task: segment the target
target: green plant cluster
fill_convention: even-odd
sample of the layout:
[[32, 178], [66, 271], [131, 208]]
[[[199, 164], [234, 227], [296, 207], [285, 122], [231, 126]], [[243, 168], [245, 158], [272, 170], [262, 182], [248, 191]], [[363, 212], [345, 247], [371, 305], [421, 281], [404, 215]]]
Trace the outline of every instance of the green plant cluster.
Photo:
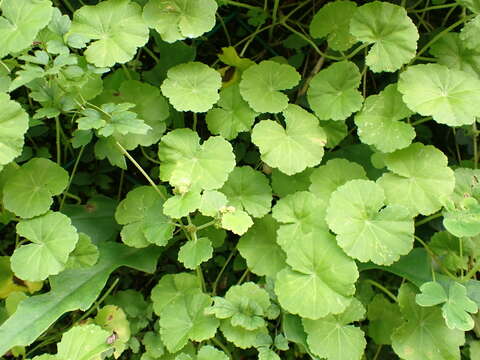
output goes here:
[[377, 360], [381, 359], [432, 360], [480, 359], [480, 280], [480, 179], [477, 120], [480, 116], [480, 0], [309, 1], [305, 0], [0, 0], [0, 355], [5, 359], [54, 360], [203, 360], [278, 359]]

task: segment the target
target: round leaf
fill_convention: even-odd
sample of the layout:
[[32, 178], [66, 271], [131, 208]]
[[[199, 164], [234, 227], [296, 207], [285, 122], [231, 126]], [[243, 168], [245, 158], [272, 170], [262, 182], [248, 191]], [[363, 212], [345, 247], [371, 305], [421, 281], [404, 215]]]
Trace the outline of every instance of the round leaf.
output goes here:
[[61, 193], [67, 187], [69, 176], [65, 170], [55, 163], [47, 159], [41, 158], [33, 158], [17, 170], [5, 185], [3, 192], [3, 203], [5, 208], [13, 212], [23, 218], [28, 218], [43, 214], [48, 211], [53, 202], [52, 197]]
[[35, 281], [45, 280], [48, 276], [57, 274], [64, 269], [70, 253], [74, 250], [78, 240], [78, 235], [76, 229], [72, 226], [69, 218], [61, 213], [50, 213], [34, 219], [20, 221], [17, 225], [17, 234], [31, 241], [31, 244], [21, 246], [15, 250], [11, 258], [11, 266], [16, 276], [24, 280]]
[[396, 85], [388, 85], [380, 94], [369, 96], [366, 100], [363, 108], [355, 117], [355, 123], [357, 126], [357, 132], [362, 142], [373, 146], [382, 152], [391, 152], [409, 146], [416, 135], [414, 128], [409, 124], [399, 121], [411, 115], [412, 113], [403, 102], [401, 94], [397, 90]]
[[215, 16], [218, 6], [216, 1], [212, 0], [149, 0], [144, 8], [143, 16], [147, 24], [158, 32], [163, 40], [170, 43], [187, 38], [196, 38], [209, 31], [215, 26]]
[[298, 106], [291, 103], [284, 112], [286, 125], [286, 129], [276, 122], [271, 120], [264, 120], [258, 123], [254, 128], [252, 132], [252, 142], [259, 147], [262, 160], [270, 166], [278, 169], [288, 175], [292, 175], [319, 164], [323, 156], [326, 139], [325, 133], [318, 124], [318, 119], [314, 116]]
[[255, 120], [257, 113], [250, 108], [247, 102], [241, 97], [238, 84], [233, 85], [223, 89], [220, 93], [220, 99], [217, 103], [218, 107], [209, 110], [206, 116], [206, 121], [209, 131], [216, 135], [220, 135], [229, 140], [233, 139], [241, 132], [251, 131], [250, 130]]
[[189, 191], [188, 193], [175, 195], [166, 200], [163, 206], [163, 213], [168, 216], [172, 218], [177, 219], [188, 215], [198, 209], [201, 203], [201, 197], [200, 192], [196, 191]]
[[313, 231], [295, 240], [295, 246], [288, 247], [287, 256], [287, 263], [291, 265], [278, 273], [275, 285], [275, 292], [282, 308], [293, 314], [297, 314], [304, 318], [313, 319], [318, 319], [331, 314], [337, 314], [343, 312], [350, 303], [355, 290], [354, 284], [358, 277], [358, 272], [355, 262], [343, 253], [336, 243], [334, 237], [323, 231]]
[[72, 25], [68, 36], [80, 36], [88, 40], [94, 40], [87, 48], [85, 54], [87, 61], [98, 67], [110, 67], [118, 63], [124, 63], [133, 59], [138, 47], [145, 45], [149, 37], [149, 31], [142, 18], [141, 13], [141, 7], [136, 3], [129, 0], [108, 0], [99, 3], [93, 6], [89, 5], [81, 7], [74, 13]]
[[70, 254], [68, 259], [67, 268], [81, 268], [93, 266], [97, 261], [99, 257], [99, 251], [96, 245], [93, 244], [89, 236], [83, 233], [79, 233], [79, 238], [74, 251]]
[[186, 268], [194, 270], [202, 263], [209, 260], [212, 256], [213, 250], [210, 240], [204, 237], [196, 240], [191, 240], [185, 243], [180, 249], [178, 255], [178, 260], [183, 263]]
[[251, 217], [247, 213], [242, 210], [235, 209], [233, 212], [227, 212], [222, 215], [221, 221], [221, 225], [224, 229], [229, 230], [238, 235], [243, 235], [253, 224]]
[[237, 167], [231, 172], [227, 181], [220, 190], [227, 197], [229, 205], [244, 210], [254, 217], [262, 217], [270, 211], [272, 198], [272, 192], [267, 177], [259, 171], [254, 170], [247, 165], [242, 167]]
[[107, 351], [111, 347], [108, 343], [107, 340], [111, 333], [94, 324], [87, 324], [89, 325], [78, 326], [74, 327], [70, 330], [63, 334], [61, 342], [58, 345], [58, 352], [55, 359], [84, 360], [89, 360], [96, 357], [100, 357], [102, 353]]
[[451, 126], [458, 126], [472, 124], [477, 116], [480, 116], [480, 110], [476, 104], [480, 102], [480, 79], [472, 76], [468, 73], [458, 70], [450, 69], [445, 66], [436, 64], [422, 64], [410, 67], [400, 75], [400, 79], [398, 85], [398, 89], [403, 95], [403, 100], [410, 109], [424, 116], [432, 116], [435, 121], [439, 123]]
[[285, 110], [288, 104], [288, 96], [280, 92], [292, 88], [298, 84], [301, 78], [299, 73], [292, 66], [267, 60], [251, 66], [242, 73], [242, 78], [240, 84], [240, 92], [242, 96], [248, 103], [253, 110], [260, 113], [277, 113]]
[[424, 145], [420, 143], [414, 143], [407, 148], [385, 155], [384, 160], [387, 167], [392, 173], [386, 173], [377, 181], [384, 189], [388, 204], [395, 204], [402, 205], [410, 209], [413, 216], [419, 213], [423, 215], [429, 215], [439, 210], [442, 206], [445, 199], [454, 191], [455, 179], [453, 171], [448, 166], [448, 159], [441, 151], [430, 145]]
[[478, 37], [478, 33], [480, 30], [480, 15], [478, 15], [464, 26], [460, 34], [460, 38], [467, 48], [474, 50], [479, 48], [480, 44], [480, 41]]
[[334, 63], [327, 68], [316, 74], [311, 80], [307, 95], [310, 106], [317, 116], [322, 120], [344, 120], [354, 112], [361, 108], [363, 101], [363, 95], [357, 90], [361, 81], [361, 75], [357, 67], [354, 63], [347, 61], [343, 61]]
[[[14, 160], [17, 156], [21, 155], [24, 143], [24, 136], [29, 126], [29, 116], [22, 108], [20, 104], [10, 99], [8, 94], [0, 93], [0, 107], [2, 111], [0, 114], [0, 166], [5, 165]], [[0, 44], [0, 49], [2, 48]]]
[[221, 86], [221, 76], [217, 71], [202, 63], [198, 62], [188, 62], [170, 68], [167, 73], [167, 77], [164, 81], [161, 86], [162, 93], [167, 97], [174, 108], [179, 111], [207, 112], [219, 99], [219, 90]]
[[380, 265], [389, 265], [398, 260], [401, 255], [406, 255], [413, 247], [414, 222], [406, 207], [395, 205], [384, 207], [385, 196], [382, 187], [371, 180], [351, 180], [337, 189], [331, 196], [326, 218], [329, 228], [337, 234], [337, 242], [348, 255], [363, 262], [371, 261]]
[[373, 44], [366, 57], [366, 64], [370, 67], [373, 72], [380, 72], [384, 71], [391, 72], [398, 70], [404, 64], [408, 63], [416, 54], [417, 42], [419, 37], [417, 29], [415, 25], [408, 16], [406, 11], [403, 7], [385, 2], [376, 1], [360, 6], [353, 15], [350, 26], [350, 33], [365, 44]]

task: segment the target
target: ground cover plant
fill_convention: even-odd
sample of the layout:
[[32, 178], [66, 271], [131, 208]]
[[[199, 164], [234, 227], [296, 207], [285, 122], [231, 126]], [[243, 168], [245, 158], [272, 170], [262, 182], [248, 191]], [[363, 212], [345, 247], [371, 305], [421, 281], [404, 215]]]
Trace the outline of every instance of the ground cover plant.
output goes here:
[[480, 180], [477, 119], [480, 115], [480, 0], [323, 1], [319, 0], [0, 0], [0, 355], [1, 359], [70, 360], [125, 359], [131, 360], [326, 359], [330, 360], [391, 359], [422, 360], [480, 359], [480, 281]]

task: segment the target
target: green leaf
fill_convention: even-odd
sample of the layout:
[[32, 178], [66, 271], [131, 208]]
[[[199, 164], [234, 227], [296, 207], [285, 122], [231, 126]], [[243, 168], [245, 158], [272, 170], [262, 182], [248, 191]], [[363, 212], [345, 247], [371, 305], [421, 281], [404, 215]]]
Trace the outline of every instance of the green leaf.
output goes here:
[[357, 90], [361, 81], [361, 75], [357, 67], [354, 63], [347, 61], [343, 61], [334, 63], [325, 69], [320, 71], [311, 79], [310, 86], [307, 93], [308, 103], [320, 120], [344, 120], [349, 117], [352, 113], [358, 111], [362, 107], [363, 99], [362, 94]]
[[161, 180], [170, 182], [173, 186], [180, 187], [181, 192], [185, 192], [192, 186], [198, 187], [207, 190], [219, 189], [224, 184], [235, 165], [235, 158], [230, 143], [219, 136], [209, 138], [201, 145], [199, 144], [200, 138], [194, 131], [185, 128], [173, 130], [163, 137], [159, 146], [159, 157], [162, 162], [160, 166], [160, 176]]
[[407, 107], [402, 100], [402, 96], [398, 91], [396, 85], [392, 84], [387, 86], [384, 90], [377, 95], [369, 96], [366, 100], [364, 106], [360, 112], [355, 115], [355, 123], [357, 126], [357, 132], [362, 142], [373, 146], [382, 152], [388, 153], [409, 146], [416, 135], [415, 131], [412, 125], [398, 120], [409, 117], [412, 113]]
[[477, 116], [480, 116], [480, 111], [475, 104], [480, 101], [480, 80], [463, 71], [447, 68], [446, 66], [435, 64], [422, 64], [409, 67], [407, 70], [401, 73], [398, 85], [398, 89], [403, 95], [403, 100], [410, 109], [424, 116], [432, 116], [435, 121], [439, 123], [451, 126], [458, 126], [472, 124]]
[[218, 6], [215, 0], [149, 0], [144, 9], [143, 16], [149, 27], [154, 28], [159, 33], [163, 40], [170, 43], [187, 38], [196, 38], [209, 31], [215, 26], [215, 16]]
[[126, 348], [126, 344], [131, 336], [130, 324], [123, 309], [114, 305], [107, 305], [98, 310], [97, 314], [94, 319], [95, 324], [100, 326], [114, 335], [114, 340], [112, 344], [114, 348], [114, 356], [119, 357]]
[[228, 360], [229, 358], [225, 353], [213, 347], [208, 345], [204, 345], [199, 351], [197, 355], [197, 360]]
[[268, 348], [262, 347], [258, 348], [258, 350], [259, 354], [258, 355], [258, 360], [281, 360], [277, 353], [276, 353], [272, 350]]
[[23, 218], [28, 218], [43, 214], [48, 211], [53, 202], [52, 196], [61, 194], [67, 185], [69, 177], [67, 172], [57, 164], [49, 160], [42, 158], [35, 158], [20, 167], [4, 186], [3, 193], [3, 203], [5, 208], [13, 212]]
[[268, 334], [266, 327], [262, 327], [254, 330], [247, 330], [239, 326], [233, 326], [229, 320], [222, 320], [220, 325], [220, 329], [227, 340], [233, 343], [237, 347], [242, 349], [246, 349], [257, 345], [257, 339], [263, 335], [264, 336]]
[[255, 274], [261, 276], [268, 276], [274, 278], [276, 274], [286, 266], [285, 261], [285, 254], [276, 242], [276, 234], [278, 227], [278, 223], [269, 215], [259, 219], [255, 219], [254, 224], [240, 239], [237, 247], [242, 257], [246, 260], [248, 268]]
[[193, 289], [200, 290], [201, 286], [196, 276], [188, 273], [178, 273], [172, 274], [164, 275], [152, 290], [151, 296], [155, 313], [160, 316], [165, 307], [175, 301], [185, 293]]
[[210, 239], [203, 237], [196, 240], [191, 240], [186, 242], [180, 249], [178, 255], [178, 260], [183, 263], [186, 268], [194, 270], [202, 263], [209, 260], [213, 254], [213, 250]]
[[235, 209], [232, 211], [228, 211], [223, 214], [221, 218], [221, 225], [223, 229], [229, 230], [238, 235], [242, 235], [254, 224], [251, 218], [245, 211], [233, 208]]
[[242, 96], [248, 103], [253, 110], [259, 113], [277, 113], [286, 109], [288, 104], [288, 96], [282, 93], [281, 91], [290, 89], [296, 86], [300, 80], [300, 74], [292, 66], [285, 64], [280, 64], [271, 60], [266, 60], [251, 66], [243, 72], [240, 84], [240, 92]]
[[414, 143], [407, 148], [385, 155], [384, 160], [387, 167], [392, 173], [386, 173], [378, 180], [378, 184], [383, 187], [387, 200], [387, 204], [396, 204], [408, 207], [414, 217], [419, 213], [423, 215], [429, 215], [439, 210], [442, 206], [444, 201], [453, 191], [455, 182], [454, 173], [448, 166], [448, 159], [441, 151], [430, 145], [424, 145], [420, 143]]
[[[29, 116], [16, 101], [10, 100], [9, 95], [0, 92], [0, 106], [2, 110], [0, 117], [0, 166], [5, 165], [14, 160], [17, 156], [21, 155], [24, 143], [24, 136], [29, 126]], [[0, 50], [2, 47], [0, 44]]]
[[0, 19], [0, 58], [4, 58], [6, 54], [19, 52], [31, 46], [38, 32], [48, 24], [52, 16], [52, 4], [50, 0], [4, 0], [0, 5], [2, 12]]
[[16, 276], [24, 280], [35, 281], [45, 280], [48, 276], [57, 274], [65, 268], [69, 255], [75, 248], [78, 238], [77, 230], [72, 226], [69, 218], [63, 214], [55, 212], [56, 213], [49, 213], [43, 216], [28, 220], [22, 220], [17, 225], [17, 234], [31, 241], [31, 244], [19, 246], [14, 252], [11, 258], [11, 266]]
[[353, 299], [350, 304], [344, 312], [338, 315], [330, 315], [318, 320], [303, 319], [303, 323], [307, 336], [307, 342], [311, 350], [315, 355], [332, 360], [342, 360], [346, 359], [359, 360], [362, 358], [366, 345], [366, 341], [363, 331], [358, 327], [349, 324], [352, 322], [362, 320], [365, 314], [365, 309], [358, 299]]
[[[463, 44], [468, 48], [473, 50], [477, 50], [480, 45], [480, 42], [478, 38], [478, 32], [480, 29], [480, 16], [477, 16], [471, 20], [467, 23], [466, 23], [461, 31], [460, 36], [460, 40], [461, 38]], [[479, 8], [480, 10], [480, 4], [478, 4]]]
[[278, 300], [283, 309], [293, 314], [297, 314], [307, 319], [318, 319], [331, 314], [337, 314], [343, 312], [350, 303], [355, 290], [354, 284], [358, 277], [358, 272], [355, 262], [344, 254], [335, 241], [334, 237], [323, 231], [315, 230], [298, 239], [292, 239], [293, 244], [287, 248], [287, 263], [291, 268], [287, 267], [278, 273], [275, 285], [275, 292], [278, 296]]
[[163, 341], [170, 352], [176, 352], [183, 348], [187, 343], [189, 339], [198, 342], [206, 340], [214, 336], [220, 322], [215, 317], [204, 314], [204, 310], [211, 305], [212, 299], [207, 295], [200, 292], [200, 290], [191, 290], [165, 306], [160, 316], [160, 332]]
[[466, 198], [460, 206], [456, 209], [449, 210], [443, 213], [444, 218], [443, 220], [443, 224], [450, 233], [458, 237], [472, 237], [478, 235], [480, 232], [480, 205], [476, 199], [470, 198]]
[[351, 19], [357, 8], [356, 3], [351, 1], [336, 1], [324, 5], [320, 9], [314, 16], [309, 27], [310, 33], [313, 38], [320, 38], [327, 37], [328, 44], [333, 50], [342, 51], [348, 50], [356, 41], [355, 37], [350, 34], [349, 28]]
[[276, 122], [271, 120], [262, 120], [255, 126], [252, 132], [252, 142], [259, 147], [262, 160], [270, 166], [278, 169], [288, 175], [292, 175], [319, 164], [323, 156], [324, 152], [323, 148], [326, 142], [326, 137], [325, 133], [318, 124], [318, 119], [297, 105], [290, 104], [283, 113], [285, 117], [286, 129]]
[[328, 204], [331, 194], [340, 186], [353, 179], [367, 179], [366, 173], [362, 166], [354, 162], [351, 162], [345, 159], [332, 159], [325, 164], [313, 170], [312, 174], [310, 176], [311, 183], [309, 190], [321, 200], [322, 200], [324, 204]]
[[78, 241], [74, 250], [70, 253], [66, 267], [69, 268], [83, 268], [93, 266], [98, 260], [99, 256], [99, 252], [97, 247], [92, 243], [91, 239], [87, 234], [79, 233]]
[[385, 207], [385, 195], [381, 186], [370, 180], [351, 180], [337, 189], [331, 196], [326, 216], [326, 220], [331, 230], [337, 234], [337, 241], [340, 247], [350, 256], [363, 262], [371, 261], [380, 265], [389, 265], [398, 260], [400, 256], [408, 254], [413, 247], [414, 222], [407, 208], [397, 205], [390, 205]]
[[177, 219], [188, 215], [198, 209], [202, 201], [201, 197], [200, 192], [193, 190], [183, 194], [178, 194], [173, 196], [166, 200], [163, 206], [163, 213], [168, 216], [172, 218]]
[[392, 346], [396, 354], [403, 359], [408, 360], [421, 360], [430, 359], [441, 360], [460, 359], [460, 354], [459, 347], [465, 343], [464, 332], [457, 330], [450, 330], [445, 324], [439, 308], [423, 308], [418, 306], [415, 302], [415, 293], [412, 286], [408, 284], [405, 284], [400, 287], [398, 298], [400, 307], [404, 320], [402, 325], [395, 330], [392, 336]]
[[220, 135], [229, 140], [236, 138], [239, 133], [250, 131], [255, 119], [258, 114], [250, 108], [248, 104], [240, 95], [239, 84], [234, 84], [225, 88], [220, 91], [220, 99], [217, 104], [219, 106], [209, 110], [206, 116], [206, 121], [209, 131], [213, 134]]
[[404, 64], [408, 63], [416, 54], [417, 42], [419, 36], [416, 26], [408, 16], [406, 11], [403, 7], [385, 2], [376, 1], [360, 6], [353, 15], [350, 25], [350, 33], [365, 44], [373, 44], [366, 57], [366, 64], [370, 67], [373, 72], [393, 72], [399, 69]]
[[111, 137], [106, 138], [100, 137], [96, 143], [94, 149], [96, 158], [100, 160], [107, 158], [110, 163], [114, 166], [117, 166], [126, 171], [127, 167], [124, 155], [119, 151], [115, 138]]
[[58, 352], [54, 359], [85, 360], [92, 360], [100, 356], [104, 352], [108, 350], [112, 346], [107, 343], [107, 339], [111, 334], [111, 333], [94, 324], [87, 324], [89, 325], [78, 326], [74, 327], [70, 330], [63, 334], [61, 342], [57, 346]]
[[168, 241], [173, 235], [175, 227], [171, 219], [163, 214], [164, 201], [154, 189], [150, 186], [141, 186], [129, 192], [124, 200], [119, 203], [115, 213], [115, 219], [120, 225], [124, 225], [121, 232], [122, 241], [129, 246], [140, 248], [149, 246], [151, 244], [162, 246], [166, 245]]
[[472, 11], [473, 12], [478, 14], [479, 12], [480, 14], [480, 4], [479, 0], [455, 0], [456, 2]]
[[218, 191], [214, 190], [207, 190], [202, 193], [201, 202], [198, 208], [201, 213], [206, 216], [215, 217], [221, 209], [225, 208], [227, 204], [227, 197], [222, 193]]
[[161, 88], [163, 95], [167, 97], [174, 108], [179, 111], [206, 112], [218, 101], [220, 97], [218, 92], [221, 86], [221, 76], [216, 70], [200, 62], [189, 62], [170, 68], [167, 74], [167, 79], [162, 83]]
[[169, 108], [167, 100], [161, 95], [159, 89], [151, 85], [135, 80], [127, 80], [122, 82], [119, 88], [106, 89], [102, 94], [95, 99], [95, 103], [99, 105], [110, 102], [118, 104], [121, 103], [131, 103], [136, 105], [131, 109], [144, 121], [146, 125], [150, 127], [145, 134], [130, 133], [126, 135], [116, 134], [115, 137], [127, 150], [133, 150], [139, 145], [146, 147], [157, 143], [161, 136], [165, 132], [166, 126], [165, 120], [169, 117]]
[[316, 196], [306, 190], [288, 195], [277, 202], [272, 211], [272, 217], [282, 224], [277, 232], [278, 237], [277, 240], [278, 243], [287, 253], [290, 246], [295, 246], [297, 240], [301, 239], [304, 235], [316, 229], [328, 232], [328, 227], [324, 219], [325, 217], [326, 204], [318, 200]]
[[0, 353], [3, 354], [13, 346], [30, 344], [34, 341], [63, 314], [70, 311], [79, 310], [86, 311], [93, 303], [104, 287], [111, 272], [123, 265], [142, 271], [153, 273], [156, 268], [156, 263], [160, 252], [159, 248], [136, 249], [110, 242], [99, 244], [100, 257], [98, 263], [92, 267], [81, 269], [68, 269], [49, 279], [51, 288], [50, 292], [30, 297], [21, 303], [15, 314], [0, 326], [0, 337], [2, 341], [0, 345]]
[[368, 335], [374, 340], [377, 345], [391, 345], [391, 336], [394, 330], [401, 325], [402, 321], [399, 307], [397, 303], [392, 303], [386, 299], [386, 297], [378, 293], [368, 305], [367, 317], [369, 321], [368, 331]]
[[114, 305], [121, 308], [126, 314], [129, 321], [132, 335], [136, 334], [147, 326], [152, 317], [153, 307], [151, 303], [146, 301], [141, 293], [132, 289], [117, 291], [114, 295], [108, 296], [105, 301], [105, 304]]
[[433, 282], [428, 282], [423, 284], [420, 288], [421, 293], [416, 295], [415, 300], [417, 304], [423, 307], [428, 307], [437, 305], [445, 302], [448, 298], [446, 293], [443, 287], [440, 283], [431, 281]]
[[309, 178], [313, 170], [312, 168], [308, 168], [302, 172], [289, 176], [280, 171], [276, 169], [272, 169], [271, 180], [271, 184], [274, 194], [280, 197], [283, 197], [287, 195], [292, 194], [298, 191], [307, 191], [310, 185], [310, 180]]
[[270, 211], [272, 198], [272, 193], [268, 179], [265, 175], [260, 172], [255, 170], [248, 166], [237, 167], [231, 172], [227, 181], [220, 190], [227, 197], [229, 205], [244, 210], [254, 217], [262, 217]]
[[476, 76], [480, 76], [480, 51], [476, 48], [469, 49], [464, 41], [462, 41], [461, 36], [456, 33], [447, 33], [431, 46], [429, 52], [437, 58], [439, 64], [446, 66], [453, 69], [461, 70]]
[[98, 67], [111, 67], [117, 63], [125, 63], [132, 60], [138, 48], [146, 44], [149, 37], [149, 31], [142, 18], [141, 13], [141, 7], [136, 3], [129, 0], [107, 0], [92, 6], [90, 5], [84, 6], [74, 12], [71, 29], [67, 35], [69, 38], [76, 37], [81, 37], [88, 41], [92, 41], [85, 52], [86, 60]]

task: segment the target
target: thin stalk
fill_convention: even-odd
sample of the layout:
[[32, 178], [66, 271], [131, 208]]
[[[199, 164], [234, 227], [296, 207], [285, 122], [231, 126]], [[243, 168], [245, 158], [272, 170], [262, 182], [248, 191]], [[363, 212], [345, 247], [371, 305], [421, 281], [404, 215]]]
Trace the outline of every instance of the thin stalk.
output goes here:
[[[65, 188], [65, 192], [68, 192], [71, 185], [73, 179], [75, 175], [81, 158], [83, 154], [84, 148], [85, 150], [85, 145], [80, 148], [79, 153], [74, 164], [71, 175], [70, 175], [68, 184], [66, 190]], [[64, 204], [66, 196], [66, 193], [64, 193], [60, 204], [59, 206], [59, 210], [61, 210]]]
[[117, 140], [116, 144], [120, 151], [129, 159], [145, 178], [163, 200], [167, 200], [166, 196], [164, 195], [150, 177], [140, 165]]
[[211, 220], [213, 221], [210, 221], [197, 227], [196, 230], [198, 231], [208, 227], [215, 224], [218, 221], [214, 220]]
[[395, 302], [398, 302], [398, 300], [396, 296], [382, 285], [375, 281], [370, 279], [366, 279], [366, 283], [367, 282], [381, 290], [383, 292], [391, 299]]
[[418, 227], [424, 224], [429, 222], [434, 219], [441, 217], [442, 217], [442, 213], [437, 213], [432, 215], [431, 215], [424, 218], [416, 222], [415, 223], [415, 227]]
[[448, 275], [451, 279], [457, 280], [457, 277], [454, 275], [446, 268], [438, 257], [429, 247], [422, 239], [415, 235], [414, 234], [414, 238], [419, 242], [420, 242], [427, 252], [435, 261], [440, 267], [444, 273]]
[[448, 4], [438, 5], [432, 6], [417, 10], [407, 10], [407, 12], [414, 13], [418, 13], [427, 12], [433, 10], [438, 10], [448, 8], [455, 7], [459, 4], [454, 3], [452, 4]]
[[226, 268], [232, 259], [237, 250], [237, 248], [234, 248], [231, 252], [229, 256], [222, 267], [215, 280], [212, 286], [212, 296], [215, 296], [218, 284]]
[[242, 283], [247, 276], [250, 272], [251, 271], [247, 268], [242, 275], [238, 281], [237, 284], [238, 285], [242, 284]]
[[152, 162], [159, 165], [160, 163], [161, 165], [161, 162], [151, 157], [147, 154], [142, 146], [140, 146], [141, 151], [144, 157], [151, 162]]
[[73, 13], [75, 12], [75, 8], [72, 5], [69, 0], [62, 0], [62, 1], [64, 4], [68, 9], [69, 10]]
[[9, 68], [4, 62], [0, 60], [0, 65], [1, 65], [6, 69], [9, 74], [11, 71]]
[[142, 48], [157, 64], [160, 64], [160, 59], [156, 56], [152, 50], [151, 50], [146, 46]]
[[[272, 24], [276, 24], [277, 22], [277, 16], [279, 4], [279, 0], [274, 0], [274, 4], [272, 12]], [[271, 27], [269, 30], [269, 41], [272, 41], [273, 37], [273, 33], [274, 27]]]
[[124, 183], [125, 172], [122, 168], [120, 176], [119, 186], [117, 194], [117, 200], [120, 201], [122, 192], [123, 185]]
[[57, 158], [56, 156], [56, 161], [58, 165], [61, 165], [61, 149], [60, 130], [60, 124], [59, 117], [57, 116], [55, 117], [56, 133], [56, 152]]
[[121, 66], [124, 72], [128, 79], [128, 80], [132, 80], [132, 77], [129, 70], [128, 69], [125, 65], [126, 64], [121, 64]]
[[237, 1], [231, 0], [222, 0], [222, 3], [226, 5], [230, 5], [238, 7], [240, 7], [248, 9], [252, 9], [256, 10], [257, 9], [261, 9], [260, 7], [247, 4], [242, 3]]
[[231, 352], [228, 349], [224, 344], [215, 337], [214, 337], [210, 339], [212, 342], [225, 352], [230, 359], [233, 359]]
[[473, 130], [473, 142], [474, 160], [474, 169], [477, 169], [478, 161], [478, 146], [477, 139], [478, 135], [476, 123], [476, 118], [472, 126]]
[[193, 115], [193, 125], [192, 127], [194, 131], [196, 131], [197, 125], [197, 123], [198, 117], [196, 112], [194, 112]]
[[475, 276], [476, 274], [480, 269], [480, 261], [478, 262], [477, 262], [475, 266], [466, 274], [464, 278], [468, 280]]
[[372, 360], [377, 360], [380, 354], [383, 347], [383, 345], [378, 345], [376, 352]]
[[412, 126], [415, 126], [429, 121], [433, 119], [430, 115], [429, 117], [425, 117], [411, 123]]

